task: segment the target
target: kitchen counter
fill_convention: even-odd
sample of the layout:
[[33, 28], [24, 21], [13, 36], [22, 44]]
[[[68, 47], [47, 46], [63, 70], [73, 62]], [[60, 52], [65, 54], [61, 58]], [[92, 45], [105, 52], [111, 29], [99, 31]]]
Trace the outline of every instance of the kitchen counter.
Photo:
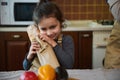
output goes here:
[[112, 27], [114, 26], [110, 26], [106, 25], [108, 26], [99, 26], [93, 27], [95, 26], [85, 27], [87, 26], [81, 27], [75, 26], [71, 27], [67, 27], [62, 30], [65, 31], [90, 31], [103, 30], [112, 30]]
[[[112, 27], [114, 26], [110, 25], [106, 25], [102, 26], [103, 25], [95, 26], [88, 26], [90, 27], [82, 26], [82, 27], [77, 25], [73, 26], [75, 25], [68, 27], [67, 27], [62, 30], [65, 31], [89, 31], [102, 30], [112, 30]], [[26, 32], [26, 27], [0, 27], [0, 32]]]
[[[71, 21], [65, 20], [65, 22], [64, 22], [67, 27], [62, 30], [65, 31], [89, 31], [102, 30], [111, 30], [113, 26], [114, 25], [104, 25], [100, 24], [93, 20], [69, 20]], [[12, 27], [9, 27], [5, 26], [7, 27], [2, 27], [2, 24], [0, 27], [0, 32], [3, 32], [1, 31], [5, 32], [9, 31], [7, 32], [15, 32], [13, 31], [20, 32], [18, 31], [22, 32], [21, 31], [25, 32], [26, 31], [26, 27], [22, 26], [21, 27], [15, 26], [17, 27], [13, 26], [15, 27], [10, 26]]]
[[26, 32], [26, 27], [0, 27], [0, 32]]

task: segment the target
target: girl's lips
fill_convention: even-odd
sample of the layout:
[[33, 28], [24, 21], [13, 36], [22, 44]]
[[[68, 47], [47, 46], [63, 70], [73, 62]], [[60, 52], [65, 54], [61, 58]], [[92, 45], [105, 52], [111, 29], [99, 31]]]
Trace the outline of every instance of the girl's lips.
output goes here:
[[48, 36], [53, 39], [56, 37], [54, 36]]

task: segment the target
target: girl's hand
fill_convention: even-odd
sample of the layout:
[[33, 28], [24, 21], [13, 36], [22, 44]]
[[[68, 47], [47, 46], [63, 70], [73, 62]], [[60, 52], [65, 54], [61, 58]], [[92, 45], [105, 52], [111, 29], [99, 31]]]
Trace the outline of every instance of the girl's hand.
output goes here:
[[51, 45], [53, 47], [55, 47], [57, 44], [54, 39], [51, 38], [46, 35], [41, 34], [40, 36], [39, 34], [39, 38], [44, 41]]
[[38, 50], [39, 51], [40, 50], [40, 46], [38, 42], [34, 41], [35, 42], [31, 42], [31, 44], [28, 55], [27, 54], [27, 59], [31, 61], [36, 54]]

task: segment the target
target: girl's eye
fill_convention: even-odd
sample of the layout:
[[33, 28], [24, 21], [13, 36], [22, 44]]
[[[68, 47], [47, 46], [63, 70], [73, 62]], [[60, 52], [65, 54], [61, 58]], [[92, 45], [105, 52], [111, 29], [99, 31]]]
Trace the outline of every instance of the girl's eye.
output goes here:
[[45, 31], [47, 29], [45, 28], [41, 28], [41, 30]]
[[57, 26], [50, 26], [50, 29], [53, 29]]

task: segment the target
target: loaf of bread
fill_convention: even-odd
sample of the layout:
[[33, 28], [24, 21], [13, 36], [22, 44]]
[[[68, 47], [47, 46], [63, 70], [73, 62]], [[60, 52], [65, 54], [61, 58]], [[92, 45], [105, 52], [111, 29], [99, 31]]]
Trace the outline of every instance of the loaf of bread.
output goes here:
[[52, 48], [48, 43], [43, 41], [39, 39], [38, 34], [40, 34], [40, 33], [36, 26], [32, 25], [30, 25], [29, 27], [28, 25], [27, 31], [29, 38], [31, 42], [33, 41], [37, 41], [40, 45], [40, 49], [37, 53], [37, 56], [40, 63], [38, 64], [42, 65], [49, 64], [54, 68], [58, 67], [59, 65], [59, 63], [55, 54]]

